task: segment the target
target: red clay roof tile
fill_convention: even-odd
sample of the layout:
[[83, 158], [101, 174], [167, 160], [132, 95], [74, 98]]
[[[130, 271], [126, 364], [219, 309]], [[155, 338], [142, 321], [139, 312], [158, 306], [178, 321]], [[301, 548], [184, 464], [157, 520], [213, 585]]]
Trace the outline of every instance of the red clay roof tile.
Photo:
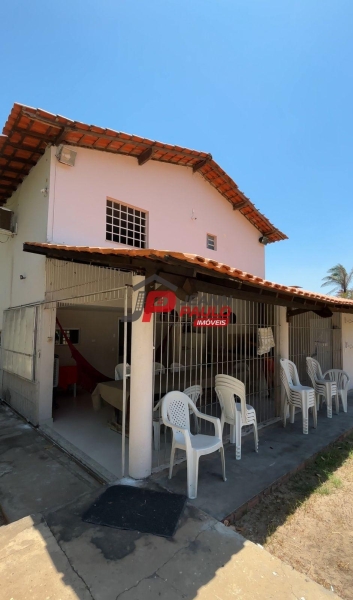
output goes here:
[[[237, 185], [213, 159], [208, 153], [154, 141], [137, 136], [71, 120], [60, 115], [55, 115], [47, 111], [15, 103], [3, 129], [3, 134], [0, 138], [0, 176], [6, 172], [16, 173], [14, 179], [17, 187], [44, 152], [47, 145], [56, 143], [59, 138], [61, 143], [123, 154], [137, 158], [147, 147], [155, 150], [150, 160], [166, 162], [182, 166], [192, 167], [201, 161], [205, 161], [196, 171], [235, 207], [241, 204], [240, 211], [262, 234], [266, 234], [270, 242], [286, 239], [287, 236], [276, 228], [239, 189]], [[13, 184], [0, 184], [0, 206], [13, 194]], [[19, 169], [20, 173], [11, 172], [11, 167]], [[23, 150], [33, 151], [24, 157]]]
[[353, 300], [325, 295], [295, 287], [283, 285], [265, 280], [259, 277], [218, 262], [213, 259], [209, 259], [196, 255], [178, 252], [157, 250], [153, 249], [133, 249], [72, 246], [43, 243], [33, 243], [29, 242], [24, 245], [26, 251], [49, 255], [51, 250], [59, 251], [60, 258], [65, 259], [69, 253], [84, 253], [108, 255], [113, 256], [125, 256], [138, 257], [153, 260], [159, 260], [166, 263], [171, 260], [177, 260], [183, 263], [193, 264], [203, 269], [205, 268], [211, 271], [224, 271], [225, 278], [231, 278], [249, 283], [255, 286], [259, 286], [263, 288], [281, 290], [286, 293], [290, 293], [293, 297], [297, 296], [316, 299], [324, 303], [329, 306], [344, 310], [344, 307], [353, 310]]

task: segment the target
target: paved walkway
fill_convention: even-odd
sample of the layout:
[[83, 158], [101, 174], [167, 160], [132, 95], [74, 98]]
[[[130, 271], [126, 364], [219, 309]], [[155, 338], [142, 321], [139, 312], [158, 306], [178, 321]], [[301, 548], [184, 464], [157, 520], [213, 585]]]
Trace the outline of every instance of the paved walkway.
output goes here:
[[[351, 391], [349, 399], [348, 414], [340, 411], [338, 415], [334, 413], [332, 419], [327, 419], [325, 407], [318, 412], [318, 427], [314, 429], [310, 420], [309, 435], [303, 435], [301, 415], [297, 414], [295, 424], [287, 423], [286, 429], [278, 422], [259, 431], [259, 452], [255, 454], [253, 435], [248, 435], [242, 439], [242, 457], [240, 461], [235, 459], [235, 445], [225, 445], [227, 482], [221, 479], [221, 464], [219, 452], [201, 458], [199, 469], [198, 498], [191, 503], [221, 521], [245, 505], [255, 500], [257, 496], [270, 488], [288, 474], [295, 471], [314, 455], [335, 440], [353, 429], [353, 395]], [[163, 487], [175, 493], [186, 493], [186, 462], [175, 467], [172, 480], [168, 480], [167, 471], [155, 474], [152, 479]]]
[[25, 424], [5, 407], [0, 405], [0, 503], [11, 523], [0, 528], [0, 600], [88, 600], [156, 600], [193, 600], [228, 600], [236, 598], [243, 600], [321, 600], [338, 597], [294, 570], [190, 503], [186, 507], [176, 534], [172, 540], [130, 531], [122, 531], [92, 525], [81, 521], [82, 513], [104, 489], [82, 469], [29, 426]]

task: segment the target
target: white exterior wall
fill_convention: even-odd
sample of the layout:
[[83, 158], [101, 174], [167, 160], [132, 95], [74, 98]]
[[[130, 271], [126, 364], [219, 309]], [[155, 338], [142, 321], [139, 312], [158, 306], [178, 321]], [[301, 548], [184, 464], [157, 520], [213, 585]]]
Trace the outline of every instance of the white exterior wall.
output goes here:
[[349, 389], [353, 389], [353, 315], [347, 314], [342, 314], [341, 317], [342, 344], [342, 366], [343, 370], [347, 372], [350, 378]]
[[[43, 301], [45, 296], [45, 257], [33, 255], [23, 252], [23, 243], [27, 241], [37, 241], [45, 242], [47, 238], [48, 208], [48, 195], [41, 194], [41, 189], [49, 188], [50, 160], [50, 150], [47, 150], [6, 204], [6, 208], [14, 211], [17, 224], [17, 235], [12, 237], [0, 234], [0, 250], [0, 331], [2, 327], [3, 311], [8, 308]], [[44, 390], [52, 389], [52, 377], [46, 375], [52, 368], [53, 358], [47, 346], [42, 350], [42, 325], [44, 316], [43, 307], [38, 307], [38, 332], [36, 362], [36, 382], [30, 382], [15, 375], [0, 371], [0, 396], [30, 421], [35, 424], [48, 418], [49, 410], [45, 414], [41, 409], [42, 399], [45, 394]], [[51, 410], [51, 390], [50, 399], [47, 403]], [[24, 275], [26, 279], [20, 279], [20, 275]], [[49, 334], [45, 334], [47, 340]]]
[[[106, 197], [148, 211], [148, 248], [186, 252], [208, 257], [260, 276], [265, 277], [264, 247], [258, 240], [261, 234], [239, 211], [233, 211], [231, 204], [197, 173], [193, 174], [192, 169], [149, 160], [143, 167], [138, 165], [137, 159], [105, 152], [73, 147], [77, 155], [74, 168], [61, 164], [55, 158], [55, 148], [52, 147], [51, 178], [48, 239], [56, 243], [105, 247], [117, 247], [116, 243], [105, 240]], [[217, 251], [206, 249], [206, 233], [217, 235]], [[191, 219], [193, 209], [196, 219]]]
[[[49, 187], [50, 159], [50, 150], [48, 149], [31, 171], [24, 181], [8, 201], [6, 207], [14, 212], [17, 225], [17, 234], [12, 237], [0, 234], [0, 241], [5, 243], [0, 243], [0, 279], [1, 283], [0, 290], [0, 323], [2, 323], [2, 314], [4, 309], [43, 300], [45, 292], [45, 257], [34, 255], [23, 252], [23, 243], [28, 241], [47, 242], [48, 206], [48, 195], [44, 195], [40, 190]], [[23, 274], [26, 278], [21, 280], [19, 276]]]
[[[83, 148], [73, 148], [77, 155], [75, 167], [68, 167], [58, 162], [55, 157], [56, 147], [48, 149], [5, 206], [14, 211], [18, 226], [17, 235], [10, 237], [0, 235], [0, 267], [0, 326], [4, 309], [44, 301], [46, 289], [46, 257], [23, 252], [23, 242], [51, 242], [78, 245], [113, 247], [118, 244], [105, 240], [106, 197], [142, 209], [148, 213], [148, 248], [187, 252], [209, 257], [262, 277], [265, 275], [264, 248], [258, 241], [260, 234], [238, 211], [233, 211], [231, 204], [197, 173], [193, 174], [192, 169], [151, 161], [140, 167], [136, 159]], [[35, 425], [51, 418], [51, 400], [54, 344], [53, 333], [55, 327], [52, 309], [40, 306], [39, 313], [36, 359], [36, 382], [29, 382], [11, 374], [3, 373], [0, 395]], [[217, 236], [217, 250], [211, 252], [206, 246], [206, 233]], [[45, 188], [49, 190], [48, 195], [41, 192]]]

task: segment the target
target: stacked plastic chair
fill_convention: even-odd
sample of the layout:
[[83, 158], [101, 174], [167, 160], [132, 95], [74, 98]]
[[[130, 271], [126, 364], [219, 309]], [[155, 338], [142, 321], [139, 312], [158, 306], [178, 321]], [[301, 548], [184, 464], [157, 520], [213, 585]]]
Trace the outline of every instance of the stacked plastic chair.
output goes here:
[[338, 395], [341, 399], [343, 410], [347, 414], [347, 395], [349, 382], [350, 380], [348, 375], [345, 371], [338, 369], [330, 369], [324, 373], [323, 378], [336, 383]]
[[320, 401], [320, 397], [323, 397], [327, 405], [327, 417], [332, 419], [332, 397], [335, 396], [336, 412], [339, 413], [339, 401], [337, 391], [337, 386], [335, 381], [325, 380], [321, 370], [320, 363], [311, 357], [306, 358], [307, 371], [315, 391], [317, 403], [317, 409], [319, 409]]
[[281, 379], [285, 392], [285, 398], [283, 406], [283, 424], [286, 425], [288, 407], [290, 414], [290, 422], [294, 424], [295, 416], [295, 410], [296, 406], [302, 410], [303, 431], [304, 434], [308, 434], [309, 418], [309, 409], [312, 408], [314, 427], [317, 428], [317, 410], [315, 394], [315, 390], [310, 387], [301, 385], [296, 366], [293, 362], [287, 359], [280, 359], [281, 371]]
[[[243, 426], [253, 425], [255, 444], [255, 451], [258, 452], [258, 437], [256, 413], [254, 408], [250, 405], [246, 404], [246, 396], [244, 383], [234, 377], [222, 374], [215, 376], [215, 390], [222, 409], [221, 421], [222, 431], [222, 435], [225, 422], [231, 425], [231, 435], [230, 439], [231, 443], [235, 443], [236, 449], [236, 459], [241, 460], [241, 430]], [[235, 397], [239, 398], [240, 402], [236, 402]]]

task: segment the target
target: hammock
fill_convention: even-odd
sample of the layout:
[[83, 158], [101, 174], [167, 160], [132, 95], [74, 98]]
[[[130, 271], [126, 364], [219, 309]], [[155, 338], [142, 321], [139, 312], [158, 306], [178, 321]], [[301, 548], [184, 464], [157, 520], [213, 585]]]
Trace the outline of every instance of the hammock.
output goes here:
[[77, 383], [90, 393], [93, 391], [97, 384], [102, 382], [111, 381], [111, 379], [102, 374], [91, 365], [74, 346], [63, 329], [58, 319], [56, 319], [57, 324], [71, 352], [71, 356], [77, 365], [78, 380]]

